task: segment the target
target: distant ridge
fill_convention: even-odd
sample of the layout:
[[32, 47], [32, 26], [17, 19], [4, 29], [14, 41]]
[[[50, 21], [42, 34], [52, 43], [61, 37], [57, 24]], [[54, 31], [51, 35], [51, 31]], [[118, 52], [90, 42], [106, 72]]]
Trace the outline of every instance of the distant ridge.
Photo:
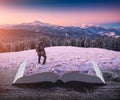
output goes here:
[[40, 21], [35, 20], [37, 21], [35, 21], [28, 23], [17, 24], [11, 25], [0, 25], [0, 28], [15, 29], [22, 29], [26, 30], [39, 32], [43, 33], [47, 33], [51, 32], [52, 33], [54, 32], [58, 34], [58, 33], [62, 33], [67, 34], [65, 33], [70, 33], [72, 32], [74, 34], [83, 34], [81, 33], [88, 35], [102, 35], [111, 36], [111, 32], [114, 32], [116, 36], [117, 35], [120, 35], [120, 23], [102, 24], [98, 25], [90, 24], [82, 24], [79, 26], [63, 26], [55, 25], [47, 23], [44, 23]]

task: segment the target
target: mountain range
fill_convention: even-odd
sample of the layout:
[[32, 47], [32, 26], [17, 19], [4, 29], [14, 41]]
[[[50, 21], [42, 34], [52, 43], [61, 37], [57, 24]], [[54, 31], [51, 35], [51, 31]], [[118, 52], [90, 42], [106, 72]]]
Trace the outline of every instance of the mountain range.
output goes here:
[[77, 26], [65, 26], [53, 25], [48, 23], [44, 23], [39, 21], [35, 21], [30, 23], [25, 23], [13, 25], [0, 25], [0, 28], [5, 29], [18, 29], [27, 30], [31, 31], [38, 32], [46, 34], [52, 34], [50, 35], [54, 34], [54, 35], [56, 34], [68, 36], [73, 37], [78, 37], [82, 35], [101, 35], [114, 36], [118, 37], [120, 34], [120, 23], [105, 24], [97, 25], [90, 25], [92, 24]]

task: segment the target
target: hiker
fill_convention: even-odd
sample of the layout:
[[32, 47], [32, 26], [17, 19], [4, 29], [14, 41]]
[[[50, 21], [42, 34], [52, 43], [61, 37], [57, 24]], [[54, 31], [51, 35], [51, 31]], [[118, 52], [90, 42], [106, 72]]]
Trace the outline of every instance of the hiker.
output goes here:
[[46, 62], [46, 53], [44, 48], [43, 43], [41, 39], [39, 39], [36, 44], [36, 50], [38, 57], [38, 65], [40, 63], [41, 57], [41, 55], [44, 59], [43, 62], [44, 65]]

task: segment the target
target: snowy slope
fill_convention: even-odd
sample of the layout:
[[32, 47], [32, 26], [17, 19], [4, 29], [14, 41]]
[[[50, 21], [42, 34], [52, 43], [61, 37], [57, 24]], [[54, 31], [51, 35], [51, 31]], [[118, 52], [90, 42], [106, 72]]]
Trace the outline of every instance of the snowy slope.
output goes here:
[[0, 56], [0, 69], [13, 69], [13, 70], [18, 68], [21, 62], [22, 62], [26, 59], [29, 59], [26, 61], [28, 61], [25, 73], [25, 75], [28, 75], [43, 72], [47, 71], [51, 71], [60, 74], [62, 74], [69, 71], [80, 71], [81, 73], [85, 73], [94, 75], [95, 74], [93, 68], [92, 64], [91, 63], [91, 58], [96, 61], [99, 67], [103, 70], [107, 69], [112, 70], [120, 70], [120, 52], [117, 52], [109, 50], [104, 49], [92, 48], [81, 48], [68, 46], [68, 47], [63, 46], [61, 47], [50, 47], [46, 48], [47, 57], [47, 61], [45, 65], [37, 64], [37, 55], [35, 51], [36, 50], [30, 50], [18, 52], [5, 53], [1, 53]]

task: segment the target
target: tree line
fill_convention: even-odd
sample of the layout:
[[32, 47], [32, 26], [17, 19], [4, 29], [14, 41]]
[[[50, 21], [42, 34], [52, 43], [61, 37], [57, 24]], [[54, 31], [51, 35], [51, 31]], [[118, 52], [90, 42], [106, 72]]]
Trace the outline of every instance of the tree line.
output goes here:
[[89, 48], [87, 47], [99, 48], [103, 48], [111, 50], [120, 51], [120, 37], [114, 38], [116, 37], [100, 36], [94, 38], [90, 36], [80, 37], [65, 37], [51, 36], [53, 37], [38, 35], [40, 36], [34, 37], [23, 37], [18, 40], [17, 38], [17, 40], [13, 39], [13, 41], [11, 40], [12, 41], [3, 42], [5, 41], [0, 41], [0, 52], [7, 52], [22, 51], [24, 50], [35, 49], [35, 45], [36, 41], [40, 38], [43, 40], [44, 44], [45, 47], [58, 46], [69, 46], [84, 47]]

